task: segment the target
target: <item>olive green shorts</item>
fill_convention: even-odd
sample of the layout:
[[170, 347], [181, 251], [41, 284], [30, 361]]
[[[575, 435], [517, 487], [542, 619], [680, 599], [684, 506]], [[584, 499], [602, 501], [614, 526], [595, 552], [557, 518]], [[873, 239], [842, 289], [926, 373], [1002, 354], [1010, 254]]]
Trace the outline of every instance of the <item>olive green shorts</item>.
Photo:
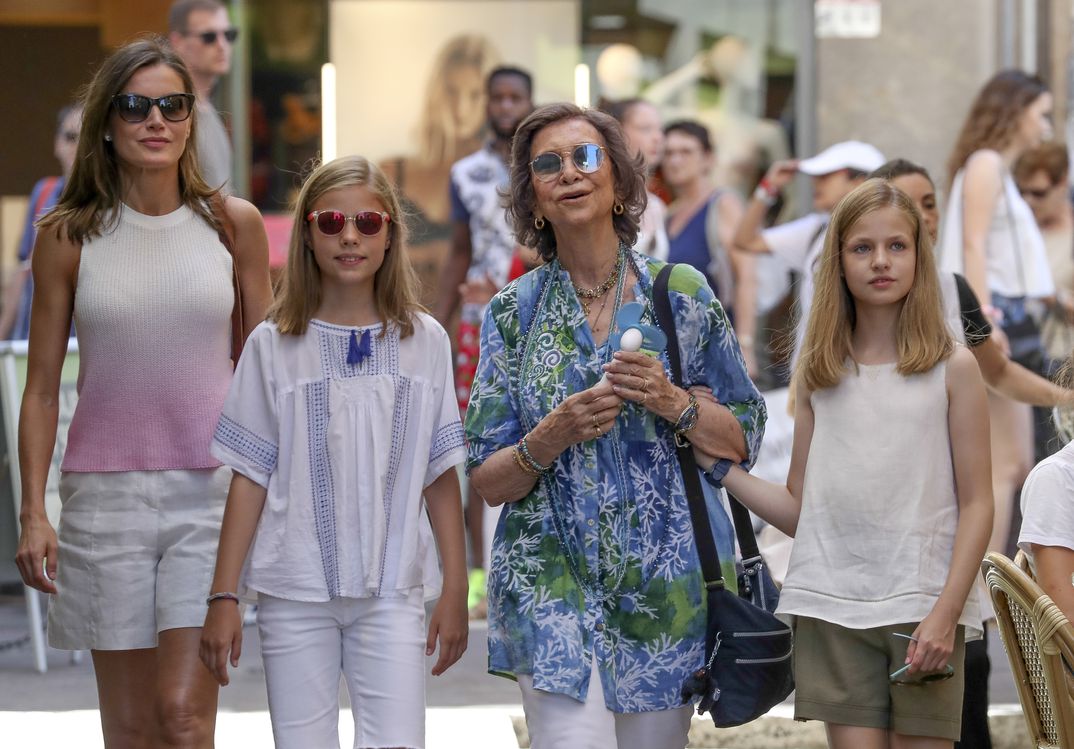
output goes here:
[[904, 665], [908, 641], [891, 633], [911, 634], [918, 624], [910, 623], [861, 630], [848, 628], [808, 617], [796, 617], [794, 632], [795, 716], [796, 720], [820, 720], [827, 723], [884, 729], [905, 735], [960, 740], [964, 682], [964, 628], [959, 625], [950, 664], [954, 667], [954, 676], [944, 680], [911, 686], [890, 684], [889, 675]]

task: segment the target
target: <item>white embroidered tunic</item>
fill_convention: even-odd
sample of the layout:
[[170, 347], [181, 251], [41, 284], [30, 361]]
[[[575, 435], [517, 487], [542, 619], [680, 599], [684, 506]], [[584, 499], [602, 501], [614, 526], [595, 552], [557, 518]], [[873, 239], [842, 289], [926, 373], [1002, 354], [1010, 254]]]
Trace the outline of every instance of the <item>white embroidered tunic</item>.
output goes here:
[[[266, 501], [244, 573], [243, 585], [247, 590], [298, 601], [325, 601], [339, 597], [390, 596], [421, 584], [428, 599], [439, 594], [440, 576], [436, 548], [421, 494], [426, 486], [465, 458], [463, 434], [454, 397], [449, 339], [443, 328], [428, 315], [418, 314], [413, 335], [402, 340], [394, 327], [381, 339], [381, 325], [362, 328], [343, 327], [313, 320], [303, 336], [282, 335], [272, 322], [263, 323], [249, 336], [212, 443], [213, 456], [267, 489]], [[368, 330], [369, 353], [359, 364], [347, 363], [352, 331], [359, 341]]]

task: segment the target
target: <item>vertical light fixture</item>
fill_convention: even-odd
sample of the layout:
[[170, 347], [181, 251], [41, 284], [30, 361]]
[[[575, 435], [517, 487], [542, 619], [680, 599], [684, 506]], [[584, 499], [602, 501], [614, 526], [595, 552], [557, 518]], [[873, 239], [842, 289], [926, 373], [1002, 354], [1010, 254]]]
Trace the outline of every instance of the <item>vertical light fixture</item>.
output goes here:
[[337, 121], [336, 98], [336, 70], [333, 63], [324, 63], [321, 69], [321, 163], [327, 163], [337, 158]]
[[586, 107], [590, 106], [590, 73], [588, 65], [581, 63], [575, 66], [574, 75], [574, 101], [577, 106], [582, 107]]

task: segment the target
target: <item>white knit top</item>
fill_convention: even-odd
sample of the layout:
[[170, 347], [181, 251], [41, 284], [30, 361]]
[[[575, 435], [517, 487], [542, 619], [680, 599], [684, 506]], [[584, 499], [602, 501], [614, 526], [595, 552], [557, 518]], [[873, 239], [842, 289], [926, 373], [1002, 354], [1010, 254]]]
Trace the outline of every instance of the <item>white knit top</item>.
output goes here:
[[[808, 616], [857, 630], [920, 621], [931, 611], [947, 579], [959, 516], [948, 428], [948, 403], [945, 380], [946, 362], [923, 374], [900, 376], [895, 364], [859, 365], [860, 374], [851, 369], [837, 386], [812, 393], [815, 422], [805, 474], [801, 515], [777, 613]], [[971, 638], [980, 631], [981, 621], [974, 587], [959, 620]]]
[[231, 378], [231, 317], [234, 301], [231, 257], [215, 230], [186, 205], [163, 216], [147, 216], [123, 206], [114, 228], [83, 243], [75, 297], [74, 314], [80, 356], [79, 399], [70, 427], [62, 471], [122, 471], [208, 468], [221, 465], [208, 451]]

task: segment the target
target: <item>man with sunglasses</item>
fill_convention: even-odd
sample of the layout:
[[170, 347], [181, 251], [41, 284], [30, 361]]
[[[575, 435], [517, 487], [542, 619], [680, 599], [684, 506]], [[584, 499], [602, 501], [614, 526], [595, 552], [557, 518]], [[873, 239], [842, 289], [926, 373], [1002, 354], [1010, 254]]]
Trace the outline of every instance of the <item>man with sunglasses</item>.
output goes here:
[[[447, 328], [456, 312], [460, 312], [456, 345], [456, 393], [460, 411], [465, 412], [478, 359], [481, 321], [487, 301], [507, 283], [517, 245], [499, 194], [508, 187], [508, 166], [512, 138], [520, 123], [533, 111], [532, 78], [528, 72], [515, 67], [500, 66], [489, 72], [486, 85], [489, 139], [481, 149], [454, 163], [450, 173], [451, 214], [453, 225], [452, 247], [442, 272], [435, 311], [438, 320]], [[480, 615], [484, 596], [484, 553], [486, 546], [483, 539], [485, 503], [471, 491], [467, 501], [467, 522], [472, 548], [472, 571], [470, 581], [470, 604], [472, 613]]]
[[226, 187], [232, 172], [232, 150], [230, 137], [222, 119], [211, 101], [212, 92], [219, 78], [230, 71], [233, 45], [238, 37], [238, 30], [231, 25], [226, 8], [220, 0], [175, 0], [169, 11], [169, 42], [189, 70], [193, 80], [198, 109], [197, 142], [198, 159], [202, 175], [212, 188]]

